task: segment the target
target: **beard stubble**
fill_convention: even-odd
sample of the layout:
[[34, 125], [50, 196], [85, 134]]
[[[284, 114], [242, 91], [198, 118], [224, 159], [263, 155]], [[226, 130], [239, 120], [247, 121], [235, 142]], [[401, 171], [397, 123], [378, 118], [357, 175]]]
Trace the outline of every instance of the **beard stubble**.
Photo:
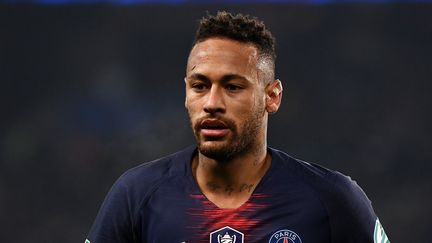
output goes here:
[[[252, 151], [254, 150], [257, 142], [258, 136], [263, 125], [264, 105], [261, 101], [251, 112], [249, 116], [245, 119], [243, 127], [237, 128], [235, 121], [224, 117], [220, 115], [214, 115], [210, 114], [197, 120], [195, 124], [192, 124], [191, 116], [189, 115], [192, 128], [193, 129], [199, 152], [209, 158], [219, 161], [228, 161], [236, 157]], [[232, 135], [227, 139], [216, 140], [206, 139], [200, 136], [201, 122], [206, 119], [217, 119], [225, 123], [230, 130]], [[221, 144], [213, 144], [207, 145], [203, 143], [210, 141], [213, 143], [223, 143]]]

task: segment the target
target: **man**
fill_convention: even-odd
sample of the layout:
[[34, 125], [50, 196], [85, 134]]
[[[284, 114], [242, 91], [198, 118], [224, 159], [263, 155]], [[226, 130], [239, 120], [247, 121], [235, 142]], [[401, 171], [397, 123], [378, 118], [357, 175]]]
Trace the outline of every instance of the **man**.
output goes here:
[[215, 16], [208, 16], [202, 19], [188, 59], [185, 82], [186, 86], [186, 105], [197, 144], [180, 152], [133, 168], [120, 177], [107, 196], [99, 212], [86, 242], [97, 243], [168, 243], [183, 242], [238, 243], [267, 242], [272, 243], [389, 242], [372, 208], [371, 203], [357, 184], [342, 174], [291, 157], [280, 151], [267, 147], [266, 138], [268, 115], [277, 111], [281, 103], [282, 83], [274, 77], [274, 66], [275, 62], [274, 39], [262, 22], [248, 16], [220, 12]]

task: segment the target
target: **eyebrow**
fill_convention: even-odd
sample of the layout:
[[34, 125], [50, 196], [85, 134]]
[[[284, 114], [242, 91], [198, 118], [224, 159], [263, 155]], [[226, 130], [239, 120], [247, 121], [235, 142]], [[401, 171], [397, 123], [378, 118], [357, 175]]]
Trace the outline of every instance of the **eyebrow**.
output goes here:
[[[235, 74], [226, 74], [219, 80], [223, 83], [225, 83], [231, 80], [235, 79], [239, 79], [244, 80], [248, 82], [250, 82], [248, 79], [241, 75]], [[195, 73], [186, 79], [193, 79], [202, 81], [206, 82], [210, 82], [210, 77], [209, 79], [206, 75], [199, 73]]]
[[196, 73], [192, 74], [190, 77], [186, 77], [187, 80], [193, 79], [194, 80], [199, 80], [203, 81], [208, 82], [211, 80], [208, 77], [202, 74], [198, 73]]

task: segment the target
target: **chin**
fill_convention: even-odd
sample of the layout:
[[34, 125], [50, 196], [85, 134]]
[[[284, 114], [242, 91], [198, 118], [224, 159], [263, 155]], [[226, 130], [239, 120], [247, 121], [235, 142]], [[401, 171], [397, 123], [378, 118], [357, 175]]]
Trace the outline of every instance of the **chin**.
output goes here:
[[233, 155], [232, 146], [231, 146], [225, 142], [217, 141], [204, 141], [206, 142], [201, 142], [198, 144], [198, 148], [200, 152], [200, 153], [209, 158], [216, 160], [228, 160], [233, 157], [231, 156]]
[[238, 144], [226, 141], [206, 141], [204, 142], [199, 142], [198, 149], [200, 153], [209, 158], [219, 161], [227, 161], [232, 159], [245, 153], [251, 146], [244, 146], [244, 144]]

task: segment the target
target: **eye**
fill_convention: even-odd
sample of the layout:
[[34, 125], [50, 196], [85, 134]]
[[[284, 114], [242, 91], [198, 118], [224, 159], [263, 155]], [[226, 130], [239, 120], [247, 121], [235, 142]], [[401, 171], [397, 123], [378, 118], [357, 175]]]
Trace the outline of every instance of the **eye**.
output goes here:
[[239, 85], [233, 84], [227, 84], [226, 89], [230, 91], [237, 91], [243, 89], [243, 87]]
[[195, 82], [197, 83], [193, 83], [191, 86], [192, 89], [196, 91], [201, 91], [207, 88], [205, 84], [200, 82]]

